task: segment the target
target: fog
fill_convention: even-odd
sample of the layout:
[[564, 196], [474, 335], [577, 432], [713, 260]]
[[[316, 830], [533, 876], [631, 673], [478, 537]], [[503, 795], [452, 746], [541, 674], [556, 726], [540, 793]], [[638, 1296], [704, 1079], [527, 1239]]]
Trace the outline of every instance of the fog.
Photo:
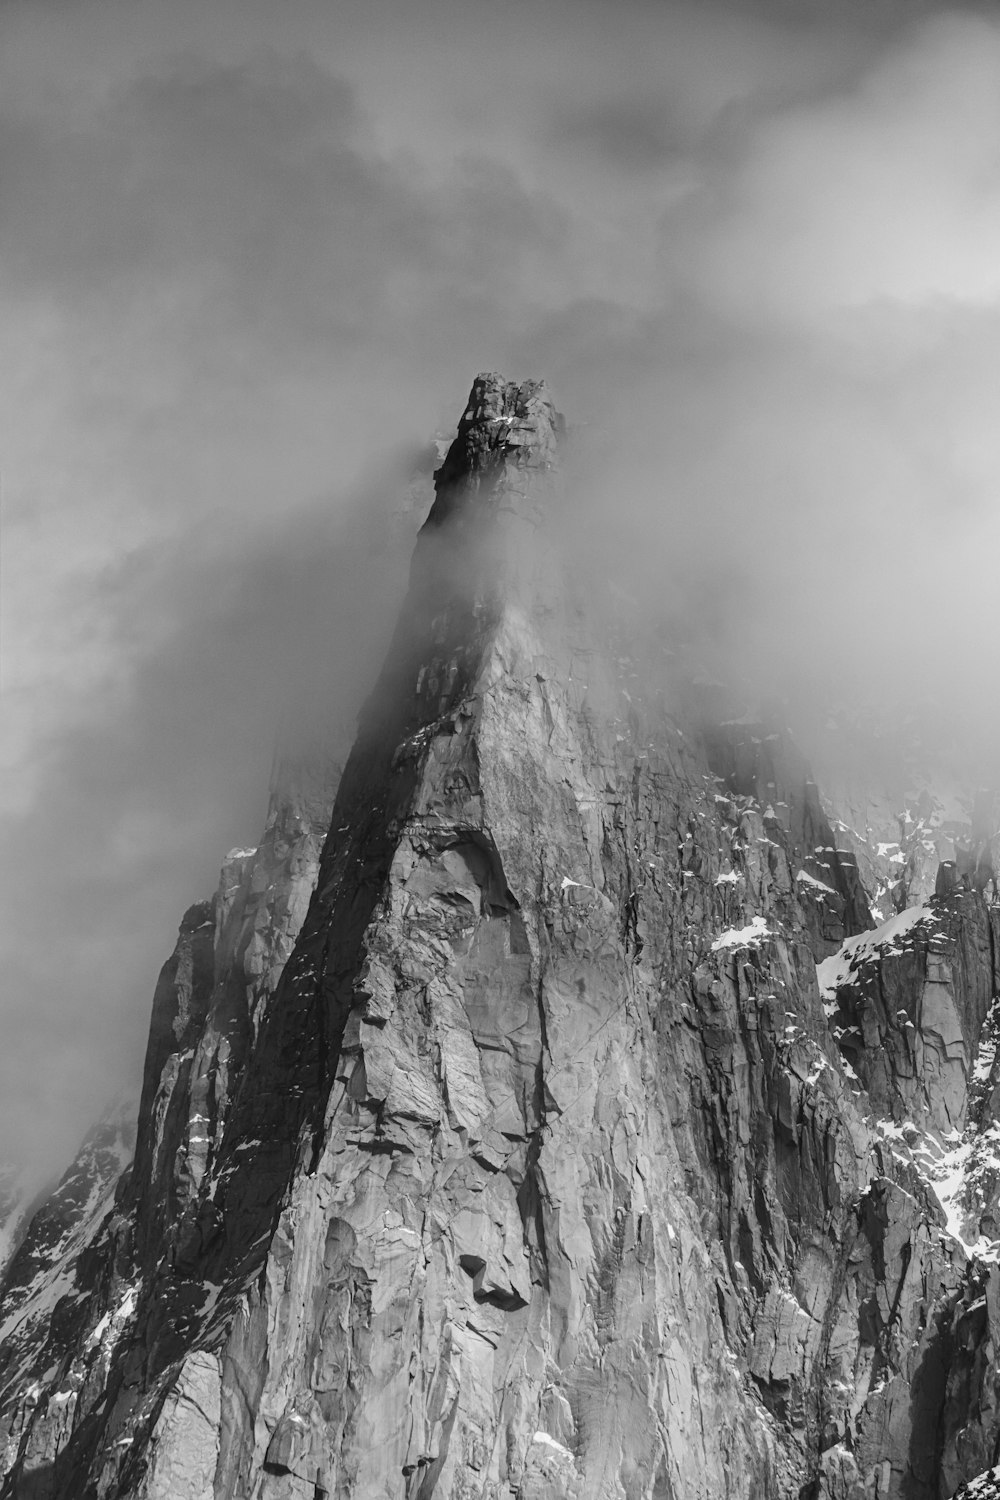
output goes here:
[[369, 3], [63, 4], [40, 0], [0, 7], [0, 295], [6, 340], [2, 384], [4, 974], [0, 1154], [57, 1161], [108, 1095], [138, 1075], [155, 978], [186, 905], [209, 894], [227, 848], [258, 839], [276, 740], [345, 735], [384, 650], [427, 484], [427, 440], [454, 425], [477, 370], [547, 378], [587, 457], [571, 545], [604, 546], [651, 610], [685, 614], [712, 669], [791, 702], [818, 723], [827, 703], [922, 703], [988, 776], [996, 737], [1000, 338], [1000, 25], [989, 13], [925, 5], [675, 5], [666, 0], [554, 0], [545, 4]]

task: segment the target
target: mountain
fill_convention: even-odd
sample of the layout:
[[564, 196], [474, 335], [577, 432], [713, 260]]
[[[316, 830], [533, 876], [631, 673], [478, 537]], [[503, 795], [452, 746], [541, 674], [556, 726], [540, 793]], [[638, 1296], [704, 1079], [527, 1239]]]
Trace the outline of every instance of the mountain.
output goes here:
[[[906, 785], [822, 787], [782, 726], [725, 710], [632, 602], [564, 543], [574, 521], [563, 424], [542, 384], [481, 375], [440, 466], [395, 637], [344, 767], [278, 769], [262, 845], [230, 855], [215, 899], [189, 909], [155, 994], [133, 1165], [73, 1257], [37, 1270], [35, 1334], [16, 1354], [0, 1402], [7, 1444], [2, 1496], [57, 1500], [432, 1500], [790, 1500], [937, 1500], [989, 1471], [1000, 1449], [995, 1350], [1000, 1318], [999, 907], [990, 903], [990, 808], [979, 798], [941, 833], [932, 790], [921, 812]], [[0, 1284], [0, 1316], [16, 1316], [18, 1282]]]
[[0, 1164], [0, 1276], [2, 1276], [16, 1251], [25, 1232], [38, 1199], [45, 1194], [46, 1180], [36, 1171], [20, 1163], [12, 1161]]
[[[258, 849], [233, 849], [224, 862], [216, 895], [185, 913], [174, 953], [161, 972], [154, 1003], [141, 1101], [119, 1107], [97, 1126], [55, 1192], [36, 1213], [0, 1283], [0, 1434], [5, 1495], [55, 1494], [52, 1461], [71, 1436], [86, 1432], [118, 1368], [111, 1365], [135, 1329], [137, 1304], [142, 1291], [156, 1304], [159, 1261], [212, 1159], [227, 1100], [227, 1079], [293, 946], [312, 894], [339, 770], [337, 763], [316, 754], [307, 761], [281, 761], [275, 766], [266, 826]], [[72, 1468], [64, 1493], [82, 1494], [84, 1481]]]
[[[64, 1360], [74, 1349], [78, 1309], [88, 1294], [80, 1273], [93, 1252], [107, 1217], [112, 1210], [122, 1173], [130, 1165], [135, 1139], [136, 1098], [117, 1100], [88, 1134], [71, 1166], [21, 1227], [16, 1248], [4, 1267], [0, 1290], [0, 1399], [9, 1413], [11, 1397], [16, 1402], [13, 1424], [4, 1423], [5, 1469], [16, 1454], [22, 1427], [34, 1417], [42, 1387], [38, 1378], [55, 1361]], [[38, 1427], [51, 1426], [60, 1437], [64, 1434], [64, 1419], [72, 1411], [53, 1397]]]

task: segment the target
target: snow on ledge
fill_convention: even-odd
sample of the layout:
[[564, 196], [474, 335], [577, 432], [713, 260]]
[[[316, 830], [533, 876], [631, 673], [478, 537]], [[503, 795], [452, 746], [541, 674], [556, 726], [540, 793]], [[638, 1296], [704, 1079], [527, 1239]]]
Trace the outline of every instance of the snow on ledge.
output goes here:
[[847, 938], [836, 953], [821, 961], [817, 966], [817, 975], [821, 997], [826, 1001], [832, 1000], [838, 988], [848, 982], [861, 965], [883, 951], [902, 948], [907, 934], [914, 927], [935, 920], [935, 912], [927, 906], [922, 905], [906, 908], [872, 930]]
[[713, 942], [711, 951], [715, 952], [727, 949], [753, 945], [772, 935], [764, 916], [754, 916], [749, 925], [739, 929], [727, 929]]
[[796, 876], [796, 881], [813, 889], [819, 890], [825, 894], [836, 894], [832, 886], [807, 873], [804, 869], [800, 869]]
[[994, 1466], [960, 1487], [955, 1493], [955, 1500], [997, 1500], [1000, 1495], [1000, 1466]]
[[534, 1433], [533, 1438], [533, 1442], [541, 1444], [556, 1450], [559, 1455], [573, 1459], [573, 1454], [566, 1446], [554, 1438], [547, 1431], [539, 1430]]

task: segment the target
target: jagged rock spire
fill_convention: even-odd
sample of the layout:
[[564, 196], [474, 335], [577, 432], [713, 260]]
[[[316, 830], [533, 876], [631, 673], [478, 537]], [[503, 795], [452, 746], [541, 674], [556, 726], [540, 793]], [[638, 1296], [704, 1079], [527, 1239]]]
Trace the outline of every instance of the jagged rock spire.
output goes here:
[[551, 402], [544, 381], [511, 382], [496, 374], [486, 372], [476, 377], [458, 427], [458, 433], [435, 477], [440, 488], [463, 475], [472, 475], [491, 467], [499, 460], [537, 466], [552, 463], [565, 425]]
[[5, 1500], [178, 1500], [178, 1496], [350, 1500], [588, 1500], [594, 1496], [928, 1500], [988, 1466], [1000, 1432], [993, 1369], [1000, 1287], [995, 1263], [969, 1263], [921, 1171], [911, 1123], [879, 1122], [879, 1058], [891, 1054], [901, 1098], [949, 1066], [948, 1119], [1000, 1089], [994, 1011], [998, 922], [974, 889], [946, 900], [949, 931], [879, 956], [869, 1001], [862, 972], [847, 1032], [823, 1011], [814, 966], [844, 930], [868, 921], [836, 874], [835, 837], [805, 769], [774, 735], [734, 721], [707, 727], [665, 684], [657, 642], [607, 628], [586, 589], [561, 575], [558, 535], [536, 525], [553, 500], [561, 423], [542, 384], [479, 376], [442, 466], [394, 642], [346, 763], [305, 921], [300, 903], [315, 871], [314, 839], [296, 809], [271, 824], [257, 852], [237, 852], [215, 907], [186, 923], [154, 1031], [135, 1176], [72, 1273], [38, 1285], [39, 1332], [1, 1409]]

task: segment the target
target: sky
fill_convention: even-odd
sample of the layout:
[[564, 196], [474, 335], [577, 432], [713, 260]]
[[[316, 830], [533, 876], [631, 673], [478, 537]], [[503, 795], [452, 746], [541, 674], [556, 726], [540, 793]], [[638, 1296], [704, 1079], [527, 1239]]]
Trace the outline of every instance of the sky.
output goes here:
[[1000, 21], [989, 10], [876, 0], [675, 4], [668, 0], [364, 0], [72, 0], [0, 0], [0, 686], [2, 690], [0, 1155], [59, 1161], [109, 1094], [138, 1080], [154, 983], [186, 906], [211, 894], [226, 849], [258, 841], [275, 743], [344, 739], [387, 642], [421, 503], [410, 477], [434, 434], [452, 428], [478, 370], [546, 379], [590, 455], [577, 524], [592, 545], [607, 544], [651, 600], [681, 600], [731, 670], [815, 699], [934, 695], [981, 762], [995, 744], [1000, 533]]

